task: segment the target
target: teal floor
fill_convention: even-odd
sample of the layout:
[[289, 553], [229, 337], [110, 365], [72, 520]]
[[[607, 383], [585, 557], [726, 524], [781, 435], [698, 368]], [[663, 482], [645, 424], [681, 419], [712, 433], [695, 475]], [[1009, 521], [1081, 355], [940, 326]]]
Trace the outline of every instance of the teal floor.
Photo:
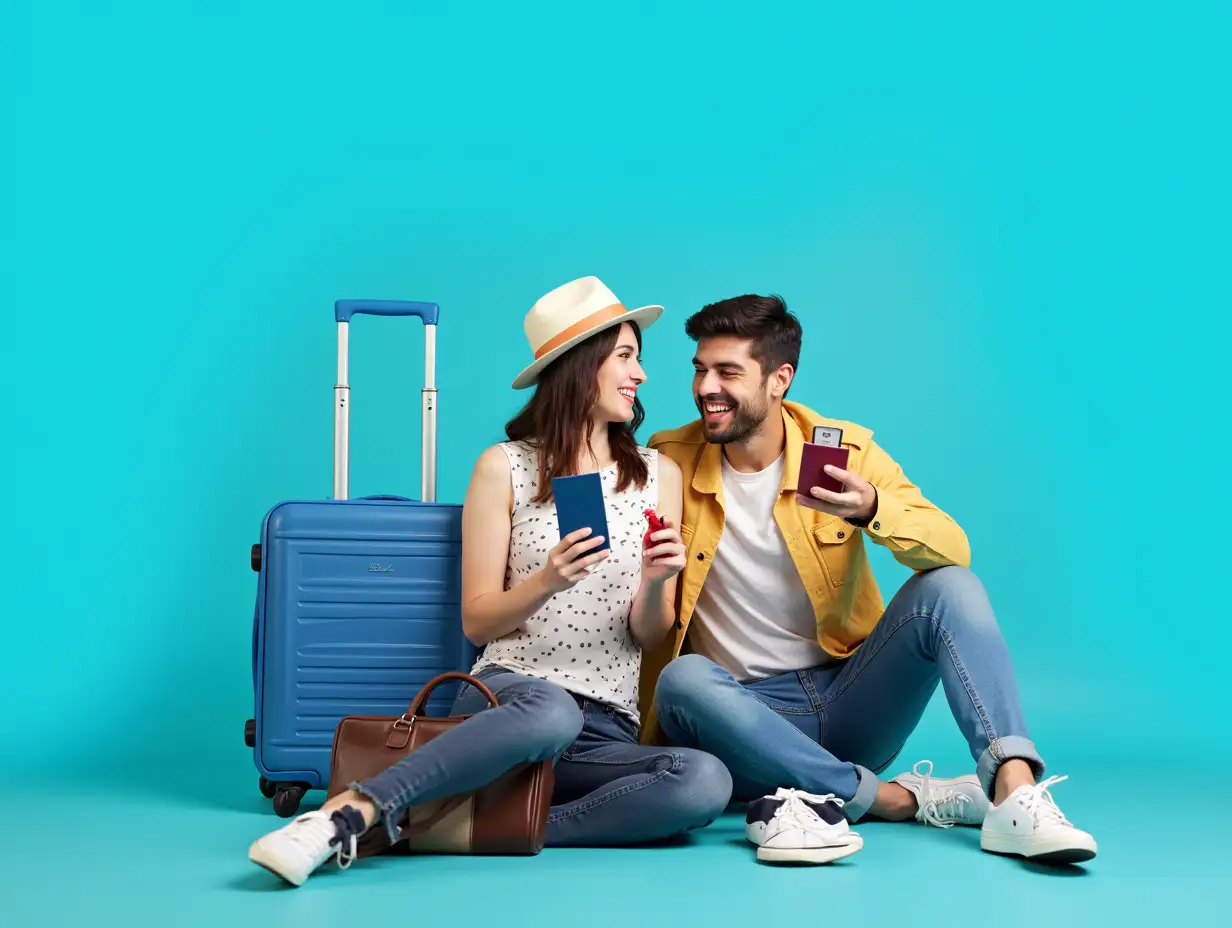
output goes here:
[[1097, 834], [1102, 854], [1083, 868], [1045, 869], [980, 853], [976, 830], [883, 824], [860, 825], [867, 844], [861, 853], [830, 867], [786, 869], [759, 865], [742, 837], [742, 820], [736, 813], [674, 846], [618, 850], [551, 850], [531, 859], [429, 858], [362, 861], [346, 872], [324, 872], [299, 889], [288, 889], [245, 859], [247, 843], [278, 823], [247, 771], [238, 768], [210, 791], [188, 782], [181, 791], [171, 782], [155, 793], [117, 788], [63, 788], [43, 783], [23, 807], [10, 807], [0, 868], [1, 924], [17, 927], [116, 923], [131, 925], [429, 926], [492, 924], [500, 928], [541, 927], [554, 918], [584, 926], [681, 925], [689, 917], [708, 925], [963, 925], [1226, 924], [1232, 898], [1227, 803], [1178, 811], [1175, 794], [1143, 784], [1139, 773], [1111, 777], [1108, 770], [1077, 770], [1056, 792], [1069, 816]]

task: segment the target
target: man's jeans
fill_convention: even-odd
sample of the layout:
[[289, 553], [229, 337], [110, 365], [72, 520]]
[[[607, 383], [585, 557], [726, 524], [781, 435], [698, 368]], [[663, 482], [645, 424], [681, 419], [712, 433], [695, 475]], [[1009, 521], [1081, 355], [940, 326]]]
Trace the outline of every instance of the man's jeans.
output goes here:
[[972, 754], [984, 790], [991, 798], [997, 771], [1005, 760], [1016, 757], [1029, 763], [1039, 778], [1045, 765], [1028, 736], [1009, 655], [984, 588], [972, 572], [961, 567], [944, 567], [913, 576], [893, 599], [879, 623], [854, 656], [835, 665], [806, 669], [743, 684], [714, 662], [688, 653], [669, 663], [659, 678], [654, 699], [660, 724], [671, 743], [698, 747], [719, 757], [733, 774], [735, 798], [743, 802], [788, 786], [842, 798], [848, 817], [855, 822], [868, 813], [878, 790], [877, 776], [895, 759], [919, 721], [939, 681]]
[[465, 683], [456, 697], [451, 715], [473, 714], [472, 718], [435, 738], [370, 780], [349, 785], [378, 805], [392, 841], [395, 823], [408, 806], [477, 789], [516, 765], [555, 758], [555, 788], [546, 833], [547, 846], [593, 846], [630, 844], [666, 838], [710, 824], [722, 813], [731, 797], [732, 778], [723, 764], [711, 755], [687, 748], [659, 748], [640, 746], [633, 722], [609, 706], [575, 696], [555, 684], [500, 668], [488, 668], [476, 675], [497, 695], [500, 705], [493, 709], [477, 689]]

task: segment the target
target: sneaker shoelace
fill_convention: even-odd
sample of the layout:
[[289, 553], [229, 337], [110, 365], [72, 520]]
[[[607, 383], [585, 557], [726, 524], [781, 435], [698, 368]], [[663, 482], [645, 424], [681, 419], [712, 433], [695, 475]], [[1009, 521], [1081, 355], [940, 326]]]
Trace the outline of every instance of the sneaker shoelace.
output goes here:
[[336, 859], [342, 869], [347, 869], [357, 856], [357, 836], [351, 833], [345, 842], [338, 840], [337, 829], [330, 817], [324, 813], [312, 812], [300, 817], [297, 821], [297, 827], [287, 831], [285, 836], [288, 841], [301, 849], [314, 859], [321, 854], [323, 848], [327, 849], [337, 843]]
[[338, 864], [341, 869], [345, 870], [353, 863], [357, 856], [357, 836], [353, 833], [348, 836], [346, 843], [339, 842], [336, 858]]
[[[931, 779], [934, 764], [929, 760], [922, 760], [914, 765], [913, 771], [921, 780], [918, 800], [920, 816], [923, 821], [936, 827], [949, 828], [963, 815], [965, 808], [971, 801], [967, 796], [955, 789], [950, 789], [937, 796], [933, 794]], [[920, 772], [923, 765], [927, 765], [927, 772]]]
[[776, 817], [785, 825], [819, 836], [825, 836], [826, 824], [808, 802], [819, 804], [832, 801], [841, 807], [844, 802], [833, 794], [815, 795], [799, 790], [779, 787], [775, 794], [775, 798], [785, 800], [776, 813]]
[[1068, 776], [1052, 776], [1037, 784], [1022, 788], [1019, 801], [1031, 816], [1036, 829], [1044, 825], [1056, 825], [1072, 827], [1051, 796], [1050, 787], [1066, 780]]

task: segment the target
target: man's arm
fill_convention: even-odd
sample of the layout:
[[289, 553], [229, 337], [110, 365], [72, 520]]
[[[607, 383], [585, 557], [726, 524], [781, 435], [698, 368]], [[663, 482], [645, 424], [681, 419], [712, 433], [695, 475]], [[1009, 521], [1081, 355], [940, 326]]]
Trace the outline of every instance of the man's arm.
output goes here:
[[965, 533], [952, 518], [925, 498], [917, 487], [909, 481], [899, 466], [881, 447], [871, 440], [860, 465], [860, 473], [827, 466], [826, 473], [844, 482], [844, 492], [836, 493], [820, 488], [808, 488], [813, 499], [807, 504], [812, 508], [839, 516], [864, 530], [874, 541], [890, 550], [897, 561], [916, 571], [954, 565], [966, 567], [970, 566], [970, 547]]
[[971, 555], [968, 537], [952, 517], [924, 497], [919, 488], [909, 481], [899, 465], [876, 443], [871, 441], [860, 470], [875, 490], [874, 506], [862, 528], [877, 543], [889, 549], [897, 561], [914, 570], [926, 570], [943, 566], [970, 566]]

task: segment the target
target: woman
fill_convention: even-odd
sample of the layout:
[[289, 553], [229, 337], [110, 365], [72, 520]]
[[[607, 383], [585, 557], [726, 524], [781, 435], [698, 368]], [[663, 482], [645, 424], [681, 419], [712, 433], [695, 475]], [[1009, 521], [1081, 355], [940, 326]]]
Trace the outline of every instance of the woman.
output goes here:
[[[532, 309], [524, 325], [536, 359], [513, 383], [519, 389], [538, 384], [529, 404], [506, 426], [507, 441], [485, 450], [474, 469], [463, 512], [462, 618], [465, 634], [484, 649], [472, 670], [499, 698], [495, 709], [469, 684], [460, 689], [451, 714], [473, 716], [376, 776], [358, 784], [253, 844], [249, 858], [297, 886], [332, 856], [345, 868], [354, 857], [357, 837], [382, 822], [393, 838], [397, 821], [406, 807], [480, 788], [516, 765], [554, 758], [556, 783], [547, 828], [547, 845], [617, 845], [661, 839], [707, 825], [723, 811], [733, 790], [729, 772], [714, 756], [690, 749], [663, 749], [639, 745], [638, 688], [642, 649], [658, 644], [674, 623], [675, 582], [686, 554], [677, 529], [682, 505], [681, 472], [673, 462], [637, 444], [634, 435], [644, 416], [636, 391], [647, 378], [639, 363], [641, 332], [663, 312], [657, 305], [628, 312], [597, 278], [581, 278], [546, 294]], [[583, 528], [559, 540], [551, 478], [590, 472], [600, 473], [609, 530], [609, 550], [595, 551], [604, 539]], [[644, 545], [646, 509], [656, 510], [665, 526]]]

